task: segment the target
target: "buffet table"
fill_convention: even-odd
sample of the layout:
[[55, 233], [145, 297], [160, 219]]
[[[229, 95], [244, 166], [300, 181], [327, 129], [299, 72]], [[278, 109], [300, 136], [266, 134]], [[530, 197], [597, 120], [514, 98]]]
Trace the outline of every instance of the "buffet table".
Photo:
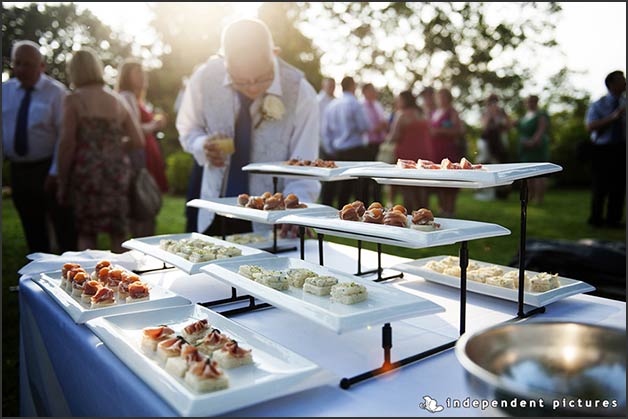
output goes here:
[[[484, 412], [479, 408], [448, 408], [446, 399], [477, 398], [465, 381], [465, 372], [451, 350], [371, 380], [347, 391], [340, 389], [338, 379], [382, 364], [382, 354], [380, 325], [339, 335], [323, 327], [282, 310], [272, 308], [235, 316], [234, 320], [260, 333], [318, 364], [339, 378], [331, 384], [228, 413], [234, 416], [428, 416], [433, 414], [419, 408], [424, 396], [429, 396], [445, 406], [444, 413], [453, 416], [481, 416]], [[35, 283], [26, 276], [20, 279], [20, 401], [22, 416], [52, 415], [67, 416], [172, 416], [178, 414], [123, 363], [84, 325], [78, 325]], [[427, 299], [445, 308], [443, 313], [392, 322], [394, 334], [393, 360], [442, 344], [458, 337], [459, 290], [428, 282], [417, 276], [408, 275], [386, 283]], [[545, 313], [524, 321], [556, 320], [584, 322], [626, 328], [626, 303], [585, 295], [576, 295], [549, 305]], [[176, 268], [144, 274], [145, 279], [196, 302], [220, 299], [230, 296], [231, 288], [202, 274], [188, 275]], [[516, 303], [470, 293], [467, 300], [467, 333], [511, 319], [516, 312]], [[350, 273], [355, 272], [356, 248], [333, 243], [325, 243], [325, 265]], [[306, 240], [306, 260], [316, 263], [318, 256], [317, 241]], [[404, 258], [383, 254], [382, 265], [386, 267], [410, 261]], [[365, 251], [362, 258], [367, 268], [375, 267], [375, 252]], [[298, 250], [284, 255], [299, 258]]]

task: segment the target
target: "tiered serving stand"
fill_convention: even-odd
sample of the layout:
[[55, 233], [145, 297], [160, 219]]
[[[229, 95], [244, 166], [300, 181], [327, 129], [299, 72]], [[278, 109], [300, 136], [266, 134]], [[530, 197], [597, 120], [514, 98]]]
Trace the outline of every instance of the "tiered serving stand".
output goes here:
[[[302, 178], [329, 181], [345, 180], [349, 177], [373, 179], [382, 184], [467, 188], [477, 189], [511, 184], [515, 181], [521, 181], [521, 215], [518, 310], [516, 318], [522, 318], [545, 311], [543, 306], [525, 312], [524, 307], [524, 267], [527, 213], [527, 178], [542, 176], [562, 170], [560, 166], [549, 163], [537, 163], [502, 165], [488, 165], [482, 170], [432, 170], [398, 169], [393, 165], [379, 163], [368, 166], [359, 164], [351, 167], [345, 162], [338, 162], [339, 170], [286, 165], [282, 162], [247, 165], [243, 170], [253, 173], [273, 176], [273, 184], [277, 185], [278, 177]], [[369, 241], [377, 244], [378, 257], [377, 282], [401, 276], [382, 277], [381, 254], [381, 244], [387, 244], [414, 249], [460, 243], [459, 257], [461, 273], [460, 282], [460, 334], [465, 333], [467, 278], [466, 271], [469, 261], [467, 241], [510, 234], [509, 230], [494, 224], [473, 222], [461, 220], [435, 219], [444, 226], [440, 231], [427, 233], [385, 226], [366, 226], [362, 223], [339, 220], [337, 215], [320, 212], [287, 215], [273, 219], [274, 224], [291, 224], [299, 226], [301, 259], [304, 259], [304, 228], [316, 228], [319, 247], [319, 265], [324, 265], [323, 242], [325, 234], [358, 240], [358, 252], [362, 241]], [[382, 327], [382, 345], [384, 349], [384, 362], [381, 367], [350, 378], [342, 379], [340, 385], [345, 389], [365, 380], [430, 356], [455, 346], [457, 339], [440, 346], [392, 363], [389, 355], [392, 347], [392, 329], [389, 322]], [[202, 208], [229, 213], [223, 208], [218, 209], [206, 200]], [[187, 205], [202, 207], [200, 202], [191, 202]], [[360, 252], [358, 258], [358, 274], [364, 274], [360, 269]], [[230, 216], [238, 217], [232, 210]]]

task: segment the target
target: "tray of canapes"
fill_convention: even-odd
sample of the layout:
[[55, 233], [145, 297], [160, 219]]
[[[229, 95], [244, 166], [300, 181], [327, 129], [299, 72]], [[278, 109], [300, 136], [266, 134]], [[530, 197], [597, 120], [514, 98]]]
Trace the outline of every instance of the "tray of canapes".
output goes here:
[[311, 227], [321, 233], [367, 241], [404, 247], [417, 248], [447, 245], [463, 241], [506, 235], [510, 234], [510, 230], [495, 224], [455, 219], [435, 218], [432, 212], [426, 208], [410, 211], [401, 205], [396, 205], [391, 208], [386, 208], [377, 202], [371, 204], [367, 207], [360, 201], [354, 201], [335, 213], [295, 215], [286, 216], [277, 221], [284, 223]]
[[129, 249], [138, 251], [161, 260], [178, 268], [189, 274], [198, 273], [201, 267], [210, 264], [217, 264], [229, 259], [246, 260], [272, 256], [268, 253], [252, 247], [226, 241], [196, 233], [182, 233], [131, 239], [123, 243], [122, 246]]
[[181, 415], [190, 416], [206, 416], [219, 414], [328, 383], [332, 376], [315, 364], [269, 339], [210, 310], [197, 305], [146, 311], [129, 315], [117, 315], [91, 320], [87, 325], [115, 355]]
[[384, 163], [371, 161], [341, 161], [323, 160], [319, 159], [313, 160], [292, 159], [287, 161], [283, 161], [256, 163], [252, 163], [244, 166], [242, 170], [254, 173], [273, 174], [283, 177], [309, 177], [316, 179], [327, 181], [342, 180], [350, 179], [350, 176], [345, 175], [346, 171], [353, 168], [368, 166], [377, 166]]
[[243, 290], [279, 308], [287, 310], [339, 333], [371, 326], [379, 326], [386, 322], [399, 319], [433, 314], [443, 311], [443, 308], [427, 300], [404, 292], [398, 289], [297, 259], [279, 257], [243, 264], [234, 261], [202, 270], [211, 276], [230, 285]]
[[[518, 301], [519, 269], [479, 261], [471, 260], [467, 268], [467, 289], [472, 292], [512, 301]], [[526, 269], [524, 279], [524, 302], [532, 306], [541, 307], [572, 295], [594, 291], [594, 287], [587, 283], [569, 278], [564, 278], [552, 273], [528, 271]], [[448, 256], [436, 256], [421, 259], [397, 265], [391, 268], [400, 271], [418, 275], [429, 281], [453, 287], [460, 288], [460, 269], [458, 257]]]
[[[229, 242], [264, 250], [271, 249], [273, 245], [273, 233], [271, 229], [270, 231], [257, 233], [255, 232], [234, 234], [225, 236], [225, 240]], [[281, 238], [278, 233], [277, 242], [277, 247], [293, 247], [299, 244], [299, 238]], [[214, 238], [220, 239], [220, 236], [214, 236]]]
[[165, 289], [144, 282], [141, 277], [121, 267], [113, 265], [109, 261], [103, 260], [91, 266], [69, 263], [61, 264], [59, 270], [43, 273], [33, 276], [33, 280], [39, 284], [68, 314], [77, 323], [84, 323], [90, 319], [107, 315], [139, 311], [148, 309], [191, 304], [189, 300]]
[[299, 198], [294, 194], [289, 194], [285, 196], [280, 192], [273, 194], [266, 192], [259, 196], [252, 196], [248, 194], [242, 194], [237, 197], [227, 197], [208, 199], [205, 200], [197, 199], [192, 200], [187, 203], [188, 206], [210, 210], [215, 212], [220, 215], [242, 219], [267, 224], [274, 224], [280, 218], [288, 214], [297, 214], [327, 212], [334, 212], [334, 208], [324, 205], [313, 203], [306, 203], [300, 202]]
[[516, 180], [549, 174], [563, 170], [561, 166], [551, 163], [544, 162], [532, 163], [484, 164], [474, 164], [463, 157], [460, 162], [453, 162], [446, 158], [439, 163], [419, 158], [417, 161], [399, 159], [396, 165], [390, 164], [375, 166], [358, 167], [346, 170], [345, 175], [360, 177], [429, 180], [440, 180], [474, 182], [478, 184], [487, 186], [508, 184]]

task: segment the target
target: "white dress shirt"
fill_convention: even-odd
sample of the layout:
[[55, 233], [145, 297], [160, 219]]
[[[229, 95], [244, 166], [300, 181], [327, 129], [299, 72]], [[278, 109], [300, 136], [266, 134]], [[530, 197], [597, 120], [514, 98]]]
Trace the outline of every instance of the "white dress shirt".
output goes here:
[[[211, 59], [193, 74], [186, 89], [176, 121], [180, 142], [184, 150], [192, 154], [199, 165], [204, 166], [204, 170], [201, 191], [201, 198], [206, 199], [220, 196], [224, 185], [225, 168], [212, 167], [205, 155], [204, 144], [207, 137], [216, 134], [234, 135], [235, 121], [240, 108], [239, 100], [236, 92], [231, 86], [231, 81], [221, 62], [216, 59]], [[251, 142], [251, 162], [276, 161], [294, 158], [314, 160], [318, 157], [319, 131], [319, 120], [317, 96], [315, 91], [303, 76], [299, 82], [296, 103], [293, 109], [286, 109], [286, 116], [280, 121], [264, 121], [257, 130], [253, 128]], [[286, 195], [294, 192], [303, 202], [315, 202], [321, 189], [318, 181], [298, 179], [281, 179], [279, 190]], [[272, 189], [272, 177], [262, 175], [250, 175], [250, 194], [256, 195]], [[287, 99], [282, 87], [281, 68], [276, 57], [274, 61], [275, 77], [266, 94], [277, 95], [285, 104]], [[260, 95], [251, 105], [251, 114], [254, 127], [258, 123], [264, 95]], [[202, 231], [213, 221], [213, 213], [201, 210], [199, 214], [198, 231]], [[267, 147], [272, 141], [273, 147]]]
[[28, 118], [28, 153], [23, 156], [17, 155], [14, 150], [14, 138], [19, 108], [25, 93], [18, 80], [14, 77], [2, 84], [2, 115], [3, 137], [3, 154], [12, 162], [34, 162], [50, 158], [54, 158], [49, 172], [52, 176], [57, 174], [56, 163], [56, 155], [63, 116], [63, 100], [67, 93], [66, 87], [61, 83], [42, 73], [39, 80], [35, 85], [31, 95]]

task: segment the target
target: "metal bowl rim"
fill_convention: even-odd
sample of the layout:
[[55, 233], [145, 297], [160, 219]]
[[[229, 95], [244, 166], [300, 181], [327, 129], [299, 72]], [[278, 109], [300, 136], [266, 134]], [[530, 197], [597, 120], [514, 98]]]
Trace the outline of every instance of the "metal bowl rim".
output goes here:
[[494, 388], [508, 391], [513, 394], [525, 397], [529, 399], [547, 399], [551, 397], [565, 398], [570, 398], [571, 396], [555, 393], [542, 394], [535, 391], [525, 391], [521, 388], [513, 381], [502, 378], [480, 366], [470, 359], [465, 350], [469, 341], [478, 335], [486, 333], [506, 327], [516, 325], [526, 327], [544, 325], [571, 325], [588, 327], [605, 330], [614, 333], [626, 334], [626, 329], [617, 328], [609, 326], [584, 323], [570, 321], [566, 322], [556, 321], [539, 321], [527, 323], [504, 323], [496, 325], [471, 333], [464, 333], [458, 340], [455, 347], [455, 353], [459, 361], [465, 370], [480, 379]]

